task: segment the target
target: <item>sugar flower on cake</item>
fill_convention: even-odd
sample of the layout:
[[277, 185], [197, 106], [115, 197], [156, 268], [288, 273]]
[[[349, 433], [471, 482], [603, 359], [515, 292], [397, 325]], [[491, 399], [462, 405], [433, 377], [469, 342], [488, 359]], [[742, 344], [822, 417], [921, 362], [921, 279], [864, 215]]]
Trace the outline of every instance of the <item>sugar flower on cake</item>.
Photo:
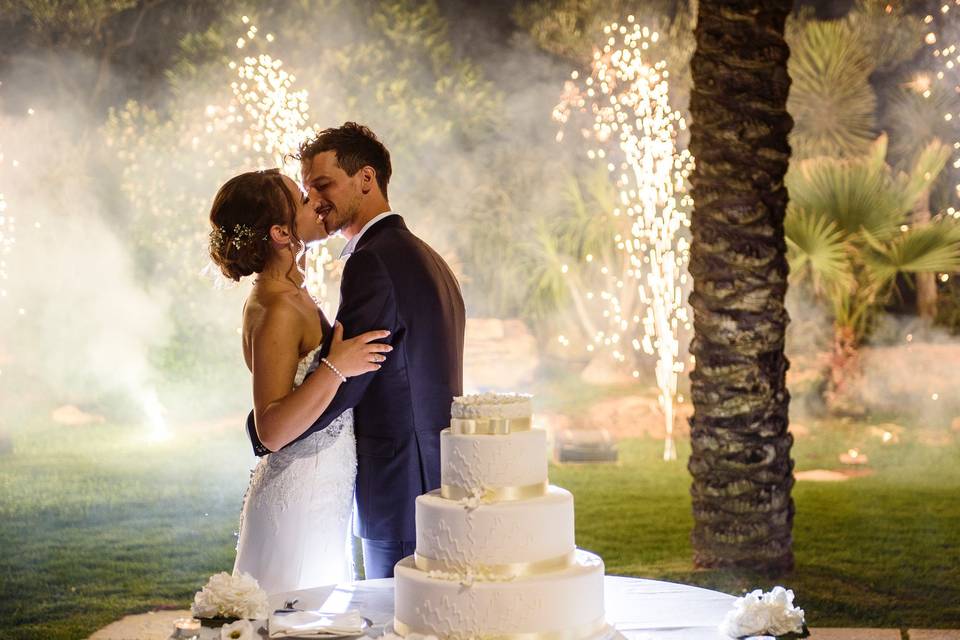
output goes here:
[[766, 594], [760, 590], [756, 590], [736, 600], [732, 610], [728, 612], [720, 626], [720, 630], [728, 637], [735, 638], [766, 635], [775, 637], [790, 634], [804, 634], [804, 611], [793, 605], [794, 592], [778, 586]]
[[473, 511], [479, 508], [483, 502], [484, 493], [482, 490], [473, 488], [469, 494], [458, 501], [461, 506], [468, 511]]
[[232, 575], [225, 572], [221, 572], [212, 576], [202, 590], [196, 593], [192, 607], [193, 614], [203, 618], [226, 617], [251, 618], [265, 618], [268, 613], [267, 595], [252, 576], [246, 573]]

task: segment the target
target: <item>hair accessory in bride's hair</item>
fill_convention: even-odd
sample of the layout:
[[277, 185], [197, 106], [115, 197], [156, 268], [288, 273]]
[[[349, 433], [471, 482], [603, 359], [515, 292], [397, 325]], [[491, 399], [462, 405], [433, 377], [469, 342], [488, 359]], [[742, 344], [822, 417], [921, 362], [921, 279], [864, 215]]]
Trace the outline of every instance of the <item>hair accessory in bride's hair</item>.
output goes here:
[[[221, 251], [229, 244], [232, 244], [234, 248], [238, 250], [248, 245], [257, 239], [257, 235], [252, 228], [247, 225], [241, 224], [233, 225], [232, 233], [228, 233], [221, 227], [215, 226], [210, 235], [210, 241], [212, 246]], [[261, 239], [266, 240], [268, 236], [264, 235]]]

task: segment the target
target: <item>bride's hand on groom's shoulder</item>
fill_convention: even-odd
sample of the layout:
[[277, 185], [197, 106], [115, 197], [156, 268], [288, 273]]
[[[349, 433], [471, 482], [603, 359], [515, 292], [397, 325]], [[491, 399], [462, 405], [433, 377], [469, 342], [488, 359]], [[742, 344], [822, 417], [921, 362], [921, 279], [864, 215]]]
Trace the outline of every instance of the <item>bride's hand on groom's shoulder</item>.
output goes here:
[[336, 322], [334, 329], [330, 352], [327, 358], [339, 371], [345, 377], [351, 377], [379, 370], [382, 362], [386, 361], [386, 354], [393, 350], [392, 346], [374, 341], [387, 338], [391, 332], [384, 330], [377, 330], [366, 332], [350, 339], [343, 339], [343, 324]]

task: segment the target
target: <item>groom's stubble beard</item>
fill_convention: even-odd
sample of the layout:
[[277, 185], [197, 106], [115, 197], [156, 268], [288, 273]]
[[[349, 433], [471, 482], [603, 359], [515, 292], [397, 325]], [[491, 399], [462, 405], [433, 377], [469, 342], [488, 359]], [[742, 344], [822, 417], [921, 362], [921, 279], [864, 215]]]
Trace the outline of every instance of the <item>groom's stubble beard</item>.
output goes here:
[[359, 218], [362, 199], [362, 195], [358, 192], [352, 201], [342, 210], [335, 206], [334, 211], [328, 216], [324, 222], [324, 226], [330, 236], [341, 231], [350, 226]]

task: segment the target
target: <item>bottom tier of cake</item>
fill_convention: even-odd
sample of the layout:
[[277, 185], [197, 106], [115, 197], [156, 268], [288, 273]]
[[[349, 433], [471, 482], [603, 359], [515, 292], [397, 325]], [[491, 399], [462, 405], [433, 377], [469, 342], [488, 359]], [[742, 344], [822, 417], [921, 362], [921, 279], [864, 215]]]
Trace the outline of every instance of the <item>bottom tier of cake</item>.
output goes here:
[[604, 566], [602, 560], [592, 553], [577, 550], [575, 563], [564, 570], [494, 582], [476, 581], [469, 584], [439, 576], [433, 576], [416, 568], [413, 556], [403, 560], [395, 566], [395, 631], [401, 635], [417, 634], [438, 636], [445, 639], [478, 638], [542, 638], [546, 640], [586, 640], [603, 636], [606, 631], [603, 594]]

